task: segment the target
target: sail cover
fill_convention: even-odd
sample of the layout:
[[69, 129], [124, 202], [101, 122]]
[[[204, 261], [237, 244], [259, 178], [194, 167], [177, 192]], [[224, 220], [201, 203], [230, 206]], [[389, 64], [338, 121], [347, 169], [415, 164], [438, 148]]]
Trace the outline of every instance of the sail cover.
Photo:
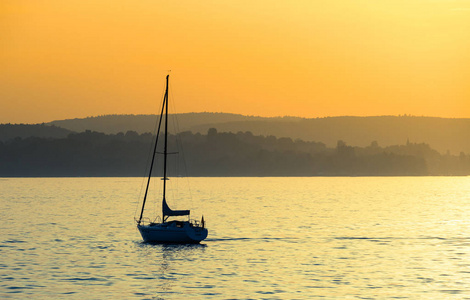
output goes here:
[[183, 216], [188, 215], [190, 214], [190, 210], [172, 210], [167, 204], [166, 199], [163, 199], [162, 209], [163, 211], [163, 215], [166, 216]]

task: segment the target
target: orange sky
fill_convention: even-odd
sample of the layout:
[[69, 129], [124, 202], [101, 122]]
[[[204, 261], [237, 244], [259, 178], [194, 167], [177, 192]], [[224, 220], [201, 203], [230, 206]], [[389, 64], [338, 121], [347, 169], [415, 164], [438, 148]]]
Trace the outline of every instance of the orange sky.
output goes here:
[[2, 0], [0, 4], [0, 123], [31, 123], [107, 114], [138, 114], [157, 113], [167, 70], [171, 69], [171, 88], [177, 112], [229, 112], [251, 115], [316, 117], [346, 115], [394, 115], [405, 114], [450, 117], [470, 117], [470, 0], [374, 0], [236, 1], [80, 0]]

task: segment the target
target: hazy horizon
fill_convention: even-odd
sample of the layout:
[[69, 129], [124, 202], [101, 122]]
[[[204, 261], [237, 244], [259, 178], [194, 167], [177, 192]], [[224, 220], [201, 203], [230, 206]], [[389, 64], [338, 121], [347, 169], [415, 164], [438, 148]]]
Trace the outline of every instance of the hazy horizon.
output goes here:
[[[281, 115], [275, 116], [247, 115], [248, 114], [225, 112], [217, 112], [205, 111], [197, 112], [191, 111], [193, 112], [183, 112], [169, 113], [172, 114], [221, 114], [236, 115], [251, 118], [263, 118], [270, 119], [281, 118], [304, 119], [313, 119], [336, 118], [348, 117], [359, 118], [389, 117], [405, 117], [428, 118], [451, 119], [470, 119], [470, 117], [443, 117], [439, 116], [417, 115], [411, 115], [407, 114], [395, 115], [388, 114], [380, 115], [342, 115], [315, 117], [305, 117], [289, 115], [279, 116]], [[4, 122], [0, 123], [1, 124], [5, 124], [20, 125], [18, 124], [32, 125], [47, 124], [59, 121], [88, 119], [111, 116], [139, 116], [160, 115], [156, 113], [141, 113], [137, 114], [125, 113], [122, 114], [114, 113], [99, 115], [91, 115], [80, 117], [73, 117], [61, 119], [56, 119], [44, 121], [25, 123]]]

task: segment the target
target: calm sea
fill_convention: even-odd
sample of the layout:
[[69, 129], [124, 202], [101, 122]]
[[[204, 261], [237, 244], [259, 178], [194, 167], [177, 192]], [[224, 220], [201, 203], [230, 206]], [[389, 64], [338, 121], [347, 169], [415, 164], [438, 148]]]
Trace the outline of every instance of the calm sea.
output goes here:
[[[210, 237], [199, 246], [153, 245], [143, 243], [133, 221], [144, 181], [138, 178], [30, 178], [0, 179], [0, 298], [7, 299], [310, 299], [470, 299], [470, 177], [388, 177], [316, 178], [182, 178], [184, 188], [189, 182], [190, 192], [176, 192], [171, 194], [170, 206], [179, 209], [191, 208], [193, 217], [198, 218], [204, 214]], [[151, 204], [149, 208], [158, 212], [159, 206]]]

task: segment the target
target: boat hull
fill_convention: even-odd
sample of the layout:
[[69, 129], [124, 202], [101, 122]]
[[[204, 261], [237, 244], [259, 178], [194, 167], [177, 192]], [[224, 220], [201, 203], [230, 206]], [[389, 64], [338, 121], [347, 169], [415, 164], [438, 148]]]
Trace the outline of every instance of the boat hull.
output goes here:
[[182, 222], [176, 223], [160, 223], [148, 225], [138, 225], [137, 227], [142, 237], [145, 242], [154, 243], [176, 243], [180, 244], [191, 243], [198, 243], [205, 239], [208, 235], [208, 231], [206, 228], [198, 227], [191, 226], [189, 222]]

